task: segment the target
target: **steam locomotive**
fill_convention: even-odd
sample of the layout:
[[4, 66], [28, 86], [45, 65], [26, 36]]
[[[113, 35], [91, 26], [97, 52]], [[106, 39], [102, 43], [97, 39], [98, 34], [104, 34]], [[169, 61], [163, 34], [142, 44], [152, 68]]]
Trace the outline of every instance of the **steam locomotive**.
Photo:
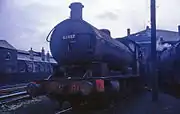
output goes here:
[[160, 88], [164, 89], [162, 90], [166, 89], [166, 92], [168, 89], [168, 92], [178, 92], [180, 88], [180, 75], [179, 77], [180, 71], [179, 69], [180, 65], [180, 42], [177, 42], [177, 43], [170, 47], [171, 48], [166, 49], [163, 51], [161, 53], [159, 57], [159, 80]]
[[130, 40], [126, 39], [113, 39], [109, 30], [105, 29], [98, 29], [82, 19], [82, 8], [84, 7], [80, 2], [75, 2], [70, 5], [71, 13], [70, 19], [66, 19], [54, 27], [48, 35], [47, 39], [50, 43], [50, 48], [52, 55], [58, 64], [53, 73], [49, 78], [45, 80], [39, 81], [29, 84], [27, 91], [30, 95], [35, 96], [45, 94], [50, 98], [56, 100], [61, 104], [65, 101], [70, 102], [73, 107], [78, 108], [83, 102], [83, 105], [100, 107], [103, 106], [107, 106], [111, 102], [116, 100], [117, 96], [127, 94], [130, 92], [138, 90], [140, 86], [141, 88], [140, 82], [144, 82], [141, 79], [142, 65], [142, 57], [141, 50], [138, 44]]

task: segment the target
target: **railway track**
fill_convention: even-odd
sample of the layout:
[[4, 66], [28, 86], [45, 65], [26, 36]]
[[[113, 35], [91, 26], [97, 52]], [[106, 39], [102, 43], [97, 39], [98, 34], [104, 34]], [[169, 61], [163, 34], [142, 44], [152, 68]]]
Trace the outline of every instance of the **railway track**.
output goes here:
[[[93, 109], [89, 107], [86, 106], [88, 105], [82, 104], [81, 105], [81, 106], [77, 108], [77, 106], [74, 110], [73, 108], [69, 103], [68, 106], [66, 102], [65, 105], [63, 104], [60, 110], [55, 112], [54, 114], [105, 114], [110, 111], [111, 112], [113, 112], [114, 108], [117, 106], [117, 102], [115, 105], [114, 103], [110, 104], [108, 107], [100, 108], [96, 108], [98, 109], [94, 108]], [[109, 112], [108, 114], [110, 114]]]
[[85, 110], [73, 111], [72, 107], [69, 108], [67, 108], [56, 112], [53, 114], [113, 114], [114, 110], [115, 112], [115, 107], [110, 107], [105, 109], [97, 110]]
[[25, 89], [26, 88], [26, 84], [18, 84], [18, 85], [2, 87], [0, 89], [0, 105], [2, 105], [15, 102], [15, 101], [22, 100], [27, 98], [31, 98], [30, 97], [27, 93]]

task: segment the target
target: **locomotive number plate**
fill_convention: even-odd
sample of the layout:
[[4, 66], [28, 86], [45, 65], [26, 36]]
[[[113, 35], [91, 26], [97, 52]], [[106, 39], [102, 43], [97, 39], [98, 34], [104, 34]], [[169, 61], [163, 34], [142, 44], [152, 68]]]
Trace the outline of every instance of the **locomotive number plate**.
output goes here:
[[63, 40], [70, 39], [74, 39], [76, 35], [74, 34], [70, 35], [64, 36], [62, 38]]

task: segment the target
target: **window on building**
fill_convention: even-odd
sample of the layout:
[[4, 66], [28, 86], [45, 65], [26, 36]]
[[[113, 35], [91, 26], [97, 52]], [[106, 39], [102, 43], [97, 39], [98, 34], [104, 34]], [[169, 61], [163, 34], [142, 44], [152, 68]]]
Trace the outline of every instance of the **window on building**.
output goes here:
[[44, 64], [43, 63], [39, 63], [40, 67], [40, 72], [44, 72]]
[[51, 73], [50, 64], [47, 64], [47, 72], [50, 73]]
[[53, 73], [53, 67], [50, 63], [48, 66], [49, 68], [49, 72], [52, 73]]
[[135, 49], [135, 45], [134, 44], [130, 42], [129, 45], [129, 47], [134, 53]]
[[48, 70], [47, 65], [49, 64], [45, 63], [44, 64], [44, 72], [48, 72]]
[[26, 72], [26, 65], [25, 61], [18, 61], [18, 72]]
[[33, 72], [33, 63], [31, 62], [26, 62], [27, 68], [27, 72]]
[[40, 72], [40, 67], [39, 63], [35, 63], [35, 72]]
[[6, 57], [5, 55], [5, 60], [10, 60], [11, 59], [11, 55], [10, 52], [7, 52]]
[[49, 73], [51, 72], [49, 66], [51, 64], [47, 63], [46, 66], [46, 72]]

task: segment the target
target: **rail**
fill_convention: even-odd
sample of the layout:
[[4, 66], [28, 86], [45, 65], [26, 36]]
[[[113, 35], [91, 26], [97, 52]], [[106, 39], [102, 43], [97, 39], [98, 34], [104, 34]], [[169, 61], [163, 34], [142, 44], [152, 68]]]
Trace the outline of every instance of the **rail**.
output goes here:
[[9, 92], [21, 89], [23, 89], [27, 86], [22, 86], [18, 87], [15, 87], [3, 89], [0, 89], [0, 94], [3, 93]]
[[17, 85], [14, 85], [14, 88], [13, 86], [9, 86], [5, 88], [1, 89], [0, 90], [0, 105], [2, 105], [8, 103], [9, 103], [20, 100], [27, 98], [31, 98], [30, 97], [26, 91], [25, 88], [26, 88], [25, 84], [21, 84]]
[[55, 113], [56, 114], [61, 114], [72, 110], [72, 107], [69, 108], [65, 109], [64, 109]]
[[19, 92], [11, 94], [0, 96], [0, 100], [3, 99], [10, 98], [11, 97], [15, 97], [20, 95], [24, 95], [28, 93], [25, 91], [21, 92]]
[[18, 84], [10, 85], [0, 86], [0, 90], [10, 88], [20, 87], [25, 86], [29, 83], [20, 83], [22, 84]]

